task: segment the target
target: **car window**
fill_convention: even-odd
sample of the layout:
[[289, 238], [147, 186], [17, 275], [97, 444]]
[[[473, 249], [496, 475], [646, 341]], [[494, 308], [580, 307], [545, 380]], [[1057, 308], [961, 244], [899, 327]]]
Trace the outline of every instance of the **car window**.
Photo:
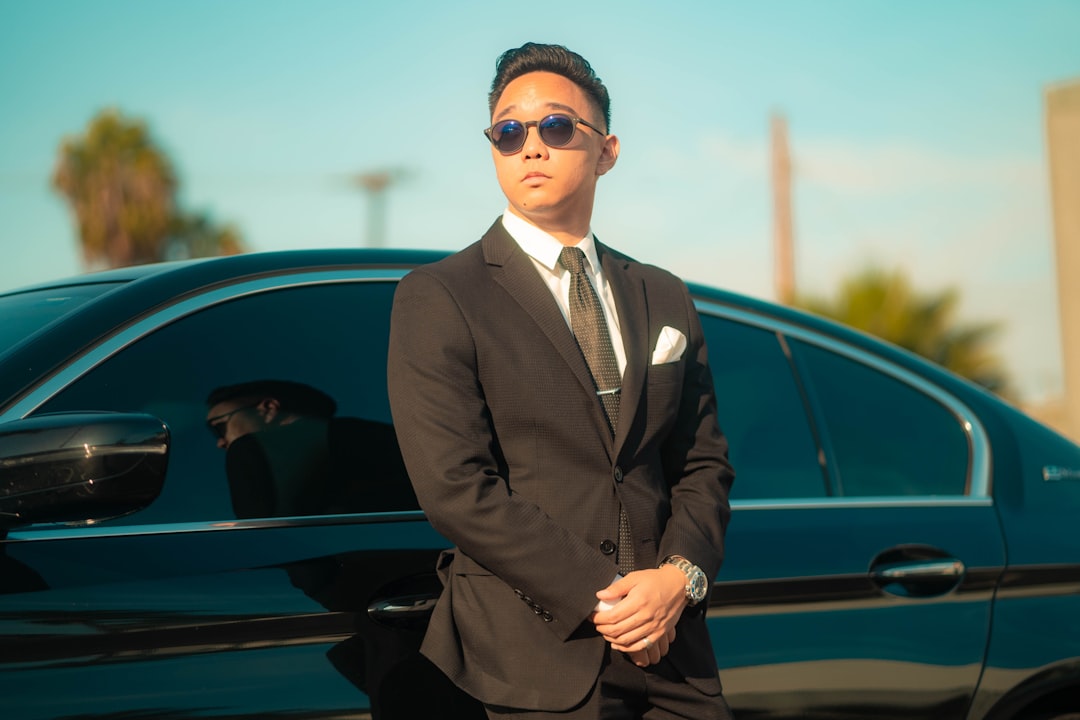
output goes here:
[[[317, 285], [265, 292], [219, 304], [178, 320], [138, 340], [72, 384], [43, 407], [42, 412], [97, 410], [146, 412], [163, 419], [172, 437], [166, 485], [160, 497], [148, 508], [122, 522], [162, 522], [417, 509], [392, 428], [385, 380], [390, 311], [394, 282]], [[207, 424], [210, 393], [239, 386], [250, 390], [249, 395], [221, 404], [224, 409], [240, 408], [223, 419], [237, 435], [225, 450]], [[266, 398], [275, 396], [276, 412], [271, 419]]]
[[35, 333], [59, 318], [75, 310], [88, 301], [118, 286], [118, 283], [88, 283], [14, 293], [0, 297], [0, 351], [2, 356]]
[[968, 487], [969, 445], [961, 421], [946, 407], [917, 388], [863, 363], [813, 345], [791, 340], [791, 347], [798, 364], [806, 373], [806, 387], [819, 413], [823, 439], [830, 458], [831, 476], [836, 494], [849, 497], [933, 495], [963, 495]]
[[790, 363], [776, 333], [734, 321], [704, 314], [702, 321], [716, 390], [719, 422], [729, 442], [729, 456], [736, 473], [732, 499], [820, 498], [826, 494], [826, 484], [808, 417]]

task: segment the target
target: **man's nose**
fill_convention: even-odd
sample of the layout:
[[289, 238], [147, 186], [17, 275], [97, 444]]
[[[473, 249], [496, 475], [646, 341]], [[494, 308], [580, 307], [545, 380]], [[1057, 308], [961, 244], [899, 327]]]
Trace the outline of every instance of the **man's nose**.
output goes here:
[[538, 126], [526, 127], [526, 138], [522, 149], [523, 159], [545, 159], [548, 155], [548, 146], [541, 140]]

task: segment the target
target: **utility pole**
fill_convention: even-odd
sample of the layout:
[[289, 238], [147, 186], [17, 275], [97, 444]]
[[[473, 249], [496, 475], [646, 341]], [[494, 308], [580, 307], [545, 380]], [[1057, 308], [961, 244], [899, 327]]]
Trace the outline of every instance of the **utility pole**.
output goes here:
[[786, 120], [782, 114], [774, 113], [771, 118], [771, 149], [772, 183], [774, 213], [773, 230], [774, 270], [774, 288], [777, 300], [782, 304], [790, 305], [794, 302], [795, 294], [794, 245], [791, 194], [791, 165], [788, 145]]
[[386, 191], [395, 182], [403, 176], [402, 171], [390, 170], [378, 170], [353, 176], [352, 180], [367, 196], [367, 223], [365, 241], [366, 246], [375, 248], [384, 247], [386, 238]]

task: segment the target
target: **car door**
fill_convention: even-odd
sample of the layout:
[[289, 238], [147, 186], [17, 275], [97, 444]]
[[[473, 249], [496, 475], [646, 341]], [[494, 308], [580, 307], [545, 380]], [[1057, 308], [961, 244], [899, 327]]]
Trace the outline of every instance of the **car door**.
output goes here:
[[[483, 717], [478, 708], [417, 652], [438, 582], [433, 573], [436, 556], [447, 544], [425, 521], [412, 494], [392, 432], [385, 382], [390, 303], [399, 274], [358, 270], [311, 272], [251, 280], [197, 294], [150, 314], [61, 372], [52, 384], [39, 390], [36, 414], [107, 410], [146, 413], [162, 419], [170, 430], [170, 452], [164, 490], [150, 506], [135, 514], [88, 526], [31, 526], [10, 532], [2, 544], [6, 580], [0, 586], [0, 689], [6, 718], [107, 717], [267, 717], [344, 718]], [[206, 426], [207, 398], [216, 387], [264, 379], [286, 380], [314, 386], [334, 399], [338, 411], [330, 423], [348, 434], [328, 482], [338, 489], [334, 502], [297, 514], [284, 508], [262, 516], [236, 512], [231, 459]]]
[[707, 617], [726, 693], [738, 716], [778, 718], [963, 718], [979, 678], [989, 633], [992, 592], [1005, 561], [1002, 536], [989, 493], [989, 449], [977, 419], [957, 400], [924, 380], [869, 353], [791, 325], [732, 308], [702, 302], [701, 309], [717, 391], [720, 422], [729, 439], [736, 474], [725, 562], [715, 585]]

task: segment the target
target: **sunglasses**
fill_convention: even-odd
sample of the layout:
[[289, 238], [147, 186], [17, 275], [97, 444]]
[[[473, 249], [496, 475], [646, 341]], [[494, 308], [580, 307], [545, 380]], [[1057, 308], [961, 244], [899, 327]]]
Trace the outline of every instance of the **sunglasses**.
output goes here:
[[227, 426], [232, 416], [237, 413], [246, 410], [258, 407], [259, 403], [240, 407], [228, 412], [207, 419], [207, 424], [211, 432], [219, 439], [224, 439]]
[[529, 126], [535, 126], [542, 141], [549, 147], [562, 147], [570, 143], [574, 136], [578, 124], [584, 125], [602, 136], [606, 134], [601, 129], [581, 118], [562, 114], [552, 114], [538, 121], [521, 121], [512, 119], [502, 120], [485, 129], [484, 133], [499, 152], [506, 155], [517, 153], [525, 144]]

